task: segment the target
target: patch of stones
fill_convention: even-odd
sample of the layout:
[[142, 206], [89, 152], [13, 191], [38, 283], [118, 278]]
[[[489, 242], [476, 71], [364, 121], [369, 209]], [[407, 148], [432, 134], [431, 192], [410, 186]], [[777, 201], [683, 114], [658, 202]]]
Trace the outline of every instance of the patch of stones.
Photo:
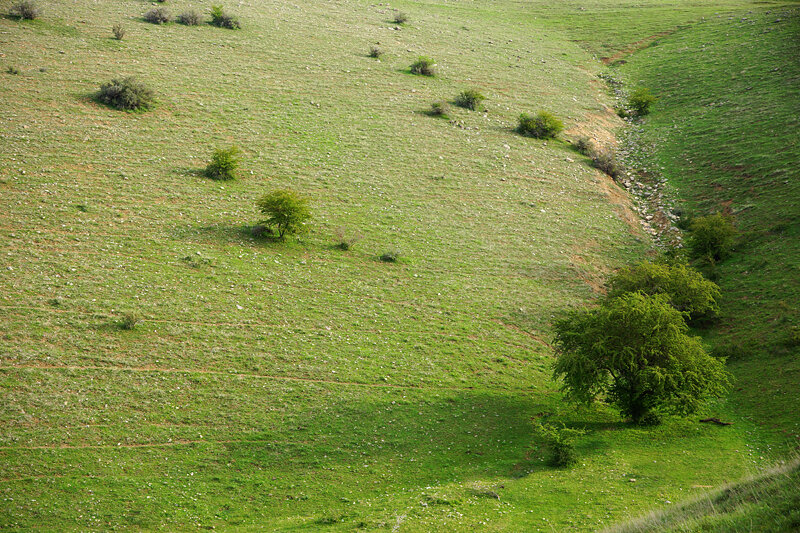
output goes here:
[[[673, 191], [669, 188], [667, 179], [663, 173], [664, 168], [656, 166], [653, 162], [655, 158], [655, 145], [643, 142], [641, 118], [624, 118], [628, 126], [619, 138], [620, 143], [615, 155], [624, 170], [617, 180], [629, 193], [634, 201], [634, 208], [640, 216], [640, 222], [644, 231], [652, 237], [659, 248], [679, 248], [683, 246], [682, 230], [676, 226], [679, 219], [679, 211], [676, 207]], [[623, 87], [623, 83], [611, 74], [605, 74], [600, 76], [614, 93], [619, 108], [627, 101], [627, 95]]]

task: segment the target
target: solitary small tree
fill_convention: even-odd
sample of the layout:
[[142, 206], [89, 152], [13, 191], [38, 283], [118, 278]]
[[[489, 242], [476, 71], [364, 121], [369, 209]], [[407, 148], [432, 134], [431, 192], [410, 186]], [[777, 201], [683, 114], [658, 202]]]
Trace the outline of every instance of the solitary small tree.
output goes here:
[[622, 414], [637, 423], [657, 423], [661, 414], [685, 415], [696, 411], [707, 398], [722, 396], [729, 386], [729, 376], [722, 361], [707, 355], [698, 338], [687, 336], [687, 326], [680, 312], [671, 305], [667, 295], [647, 296], [637, 292], [610, 299], [597, 308], [573, 311], [555, 323], [558, 356], [554, 366], [554, 378], [563, 380], [562, 389], [570, 400], [588, 404], [600, 397], [619, 408]]
[[286, 233], [293, 234], [302, 232], [304, 223], [311, 217], [307, 199], [296, 192], [291, 190], [275, 190], [259, 198], [256, 203], [261, 213], [269, 217], [261, 223], [268, 227], [275, 227], [279, 238], [283, 238]]
[[713, 282], [704, 278], [702, 274], [682, 263], [669, 264], [644, 261], [635, 265], [623, 268], [608, 281], [608, 298], [620, 297], [626, 293], [639, 291], [647, 295], [664, 294], [668, 297], [669, 303], [679, 311], [685, 314], [688, 320], [709, 319], [716, 317], [719, 312], [718, 300], [721, 296], [719, 287]]

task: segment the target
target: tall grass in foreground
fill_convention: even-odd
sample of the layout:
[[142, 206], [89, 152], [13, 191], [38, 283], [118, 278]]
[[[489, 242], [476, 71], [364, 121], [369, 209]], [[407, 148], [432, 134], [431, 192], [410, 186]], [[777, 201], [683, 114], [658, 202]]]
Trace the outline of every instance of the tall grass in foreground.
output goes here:
[[653, 512], [625, 523], [605, 529], [603, 533], [631, 533], [681, 531], [752, 531], [754, 523], [758, 525], [758, 531], [800, 531], [800, 456], [766, 471], [701, 495], [672, 507]]

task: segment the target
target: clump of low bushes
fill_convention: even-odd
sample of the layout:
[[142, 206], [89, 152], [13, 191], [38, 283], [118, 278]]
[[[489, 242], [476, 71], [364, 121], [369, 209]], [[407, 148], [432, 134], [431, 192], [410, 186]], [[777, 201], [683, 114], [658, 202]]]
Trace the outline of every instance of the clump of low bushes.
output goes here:
[[425, 56], [419, 56], [415, 62], [410, 66], [410, 71], [412, 74], [428, 76], [434, 76], [436, 72], [436, 64], [433, 59]]
[[201, 16], [199, 12], [195, 10], [191, 9], [181, 13], [178, 17], [177, 20], [179, 23], [187, 26], [195, 26], [199, 25], [201, 20]]
[[238, 19], [224, 11], [223, 7], [219, 5], [215, 5], [211, 7], [211, 24], [218, 27], [230, 29], [240, 29], [241, 25]]
[[393, 18], [393, 22], [397, 24], [403, 24], [408, 21], [408, 16], [404, 13], [405, 12], [400, 11], [396, 12]]
[[374, 45], [372, 47], [371, 45], [369, 52], [368, 51], [368, 56], [372, 58], [380, 58], [383, 54], [384, 53], [380, 47]]
[[456, 97], [455, 102], [456, 105], [463, 108], [475, 111], [479, 110], [481, 102], [485, 100], [485, 96], [476, 89], [467, 89], [462, 92]]
[[220, 180], [231, 180], [236, 178], [236, 170], [239, 165], [238, 155], [239, 151], [238, 147], [233, 146], [227, 149], [216, 149], [213, 154], [211, 160], [208, 164], [205, 170], [205, 175], [211, 179]]
[[168, 23], [172, 20], [172, 16], [170, 12], [166, 8], [158, 7], [152, 9], [145, 13], [143, 17], [145, 21], [151, 23], [160, 25]]
[[38, 18], [41, 14], [42, 10], [36, 2], [32, 0], [19, 0], [12, 5], [9, 11], [9, 15], [12, 17], [21, 19], [32, 20]]
[[21, 72], [17, 67], [13, 66], [8, 66], [6, 70], [7, 73], [13, 75], [19, 75]]
[[155, 99], [153, 91], [142, 82], [133, 77], [126, 77], [124, 78], [114, 79], [110, 82], [102, 84], [99, 91], [96, 95], [96, 99], [100, 102], [114, 108], [127, 111], [141, 111], [146, 110], [155, 105]]
[[526, 113], [522, 113], [519, 117], [516, 132], [524, 136], [532, 137], [542, 139], [555, 138], [564, 128], [563, 122], [552, 114], [545, 111], [541, 111], [536, 116], [531, 116]]

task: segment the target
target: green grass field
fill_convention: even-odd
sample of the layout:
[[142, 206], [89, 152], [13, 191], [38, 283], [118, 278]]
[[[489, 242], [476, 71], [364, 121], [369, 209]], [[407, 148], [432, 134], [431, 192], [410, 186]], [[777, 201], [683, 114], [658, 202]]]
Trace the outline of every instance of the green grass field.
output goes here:
[[[357, 1], [291, 3], [265, 0], [225, 6], [243, 21], [241, 31], [144, 23], [150, 3], [51, 0], [38, 20], [0, 19], [0, 234], [2, 238], [0, 378], [0, 530], [188, 530], [587, 531], [681, 499], [750, 473], [784, 451], [786, 438], [764, 429], [756, 388], [740, 391], [703, 412], [735, 421], [733, 427], [709, 427], [692, 420], [671, 420], [656, 429], [631, 428], [609, 409], [576, 410], [564, 404], [550, 376], [552, 316], [596, 297], [606, 274], [652, 250], [624, 192], [563, 142], [526, 139], [512, 133], [519, 113], [550, 110], [566, 121], [567, 138], [585, 131], [606, 139], [623, 124], [612, 112], [613, 100], [598, 78], [602, 62], [666, 34], [718, 13], [771, 10], [775, 4], [747, 2], [589, 0], [585, 2], [438, 1], [398, 3], [410, 21], [396, 28], [390, 7]], [[273, 188], [291, 187], [311, 197], [314, 220], [307, 237], [280, 243], [251, 237], [249, 227], [259, 221], [254, 199]], [[530, 419], [545, 415], [589, 431], [578, 443], [581, 463], [568, 471], [547, 467]], [[119, 113], [91, 99], [101, 82], [134, 74], [155, 90], [159, 105], [147, 113]], [[213, 182], [200, 174], [215, 147], [242, 148], [242, 170], [236, 182]], [[450, 99], [471, 86], [486, 94], [485, 113], [454, 109], [449, 121], [425, 115], [432, 101]], [[742, 383], [765, 387], [777, 373], [763, 374], [754, 360], [742, 357], [732, 364]], [[411, 75], [407, 68], [419, 54], [435, 58], [439, 73], [434, 79]], [[365, 239], [345, 253], [334, 246], [338, 226], [363, 233]], [[754, 260], [741, 254], [723, 267], [723, 283]], [[624, 68], [660, 93], [645, 67], [635, 66], [634, 55]], [[117, 325], [127, 311], [145, 319], [130, 332]], [[783, 213], [796, 237], [791, 191], [786, 192]], [[788, 121], [795, 93], [789, 93], [779, 116]], [[378, 256], [399, 249], [399, 263], [382, 263]], [[191, 3], [173, 0], [165, 5], [176, 15]], [[122, 42], [110, 35], [115, 22], [128, 30]], [[366, 56], [376, 42], [386, 53], [379, 61]], [[781, 415], [782, 430], [798, 422], [788, 410]], [[743, 310], [731, 302], [724, 327]], [[790, 246], [770, 268], [791, 262]], [[664, 160], [684, 149], [665, 143]], [[778, 282], [797, 287], [789, 269]], [[735, 303], [739, 286], [722, 284]], [[783, 367], [776, 358], [762, 357], [763, 364]], [[666, 106], [652, 118], [654, 134]], [[786, 81], [797, 80], [785, 60]]]

